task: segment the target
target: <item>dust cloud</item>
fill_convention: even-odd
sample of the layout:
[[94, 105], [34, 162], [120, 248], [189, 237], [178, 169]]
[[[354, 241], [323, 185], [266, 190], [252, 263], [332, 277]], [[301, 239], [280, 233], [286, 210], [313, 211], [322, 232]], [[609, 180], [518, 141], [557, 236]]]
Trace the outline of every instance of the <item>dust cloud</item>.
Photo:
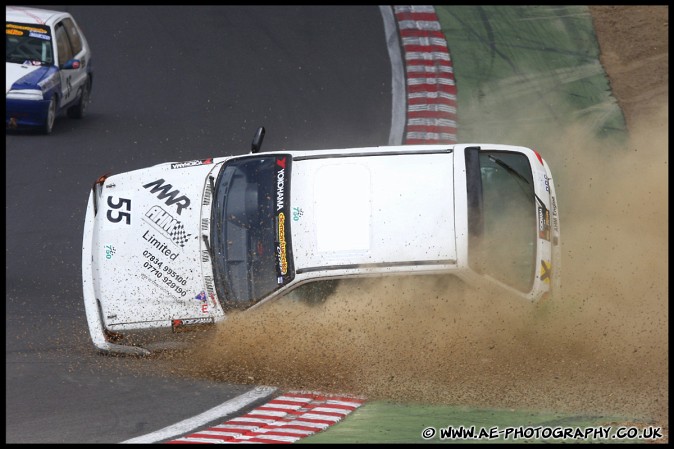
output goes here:
[[667, 107], [633, 128], [629, 141], [621, 146], [601, 141], [581, 125], [575, 125], [538, 143], [538, 149], [551, 164], [559, 198], [563, 253], [563, 297], [551, 303], [536, 305], [479, 291], [461, 296], [428, 282], [424, 285], [390, 278], [373, 281], [353, 290], [340, 290], [319, 308], [283, 300], [249, 312], [232, 315], [198, 345], [173, 360], [173, 366], [187, 375], [231, 382], [363, 395], [368, 399], [613, 415], [668, 422], [668, 196]]

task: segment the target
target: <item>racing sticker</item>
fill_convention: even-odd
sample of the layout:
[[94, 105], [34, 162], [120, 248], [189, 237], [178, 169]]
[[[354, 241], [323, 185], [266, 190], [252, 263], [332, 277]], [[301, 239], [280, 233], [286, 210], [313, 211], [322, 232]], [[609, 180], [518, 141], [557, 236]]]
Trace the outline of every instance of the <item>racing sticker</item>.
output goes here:
[[175, 297], [174, 292], [181, 298], [185, 298], [187, 294], [186, 283], [187, 285], [187, 279], [174, 270], [160, 258], [157, 253], [146, 250], [143, 253], [143, 264], [142, 266], [144, 270], [141, 275], [145, 278], [149, 279], [163, 290], [167, 288], [171, 291], [170, 295]]
[[210, 317], [206, 318], [197, 318], [179, 319], [175, 319], [171, 320], [171, 325], [173, 332], [179, 332], [186, 329], [183, 327], [188, 326], [209, 325], [215, 322], [214, 318]]
[[551, 273], [552, 275], [552, 269], [551, 264], [549, 261], [541, 260], [540, 279], [546, 283], [550, 283]]
[[551, 197], [552, 205], [552, 213], [554, 230], [559, 233], [559, 226], [558, 211], [556, 201], [554, 196]]
[[202, 313], [208, 313], [209, 305], [208, 301], [206, 300], [208, 299], [205, 291], [203, 290], [193, 298], [201, 303], [201, 309]]
[[549, 209], [539, 206], [538, 207], [538, 232], [539, 238], [546, 239], [544, 240], [550, 241], [550, 218]]
[[304, 213], [303, 209], [298, 207], [294, 207], [293, 210], [293, 220], [298, 222]]
[[206, 158], [208, 159], [195, 160], [176, 163], [172, 163], [171, 165], [171, 169], [177, 169], [205, 165], [212, 164], [213, 162], [213, 158]]
[[49, 32], [49, 28], [43, 28], [36, 26], [23, 25], [12, 23], [6, 23], [6, 34], [13, 35], [24, 35], [24, 31], [28, 31], [30, 36], [48, 40], [50, 40]]
[[158, 199], [163, 200], [166, 198], [165, 204], [169, 206], [176, 205], [178, 215], [181, 215], [182, 209], [189, 207], [191, 201], [186, 195], [179, 196], [181, 192], [177, 189], [172, 190], [173, 186], [169, 184], [163, 179], [158, 179], [143, 185], [144, 188], [149, 189], [151, 188], [150, 193], [157, 195]]
[[29, 36], [32, 37], [41, 39], [46, 40], [51, 40], [51, 38], [49, 35], [33, 32], [35, 31], [29, 31]]
[[107, 204], [109, 208], [107, 212], [107, 220], [112, 223], [120, 223], [130, 225], [131, 223], [131, 200], [124, 198], [115, 198], [112, 196], [108, 196], [107, 200]]
[[289, 181], [290, 177], [291, 161], [290, 156], [277, 156], [275, 163], [275, 183], [276, 201], [275, 208], [276, 212], [275, 225], [276, 230], [277, 274], [277, 280], [278, 284], [283, 284], [292, 279], [292, 257], [290, 239], [289, 223], [286, 223], [290, 208], [288, 202], [290, 185]]
[[162, 254], [168, 257], [169, 259], [174, 260], [181, 254], [176, 251], [171, 249], [168, 245], [161, 240], [157, 238], [155, 234], [150, 231], [145, 231], [142, 237], [145, 240], [152, 246], [158, 250]]
[[186, 232], [184, 224], [169, 213], [159, 206], [152, 206], [145, 214], [143, 219], [155, 229], [167, 237], [176, 245], [182, 248], [192, 235]]
[[105, 250], [105, 255], [106, 259], [111, 260], [115, 253], [116, 253], [116, 249], [114, 246], [110, 245], [106, 245], [104, 246]]

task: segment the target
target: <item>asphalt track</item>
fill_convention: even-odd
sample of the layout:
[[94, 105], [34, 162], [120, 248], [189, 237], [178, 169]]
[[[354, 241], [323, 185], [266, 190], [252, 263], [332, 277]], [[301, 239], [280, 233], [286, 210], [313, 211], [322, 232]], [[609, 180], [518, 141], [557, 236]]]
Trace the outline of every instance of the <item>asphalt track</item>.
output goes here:
[[301, 149], [388, 144], [391, 126], [391, 70], [381, 13], [377, 6], [253, 6], [221, 7], [67, 6], [49, 5], [51, 9], [70, 11], [82, 26], [92, 48], [95, 73], [92, 101], [84, 121], [57, 118], [53, 135], [6, 134], [6, 443], [118, 443], [179, 422], [245, 393], [252, 386], [173, 378], [152, 371], [150, 362], [107, 357], [95, 353], [88, 337], [81, 295], [81, 236], [87, 196], [92, 182], [103, 173], [127, 171], [171, 160], [177, 161], [248, 152], [256, 127], [266, 126], [265, 148], [294, 148]]
[[[119, 172], [162, 162], [247, 152], [254, 129], [261, 123], [268, 129], [265, 147], [284, 148], [342, 147], [385, 144], [391, 140], [391, 68], [378, 7], [200, 7], [195, 9], [146, 7], [52, 7], [71, 11], [82, 24], [94, 50], [97, 78], [89, 117], [80, 122], [59, 118], [53, 136], [7, 135], [7, 277], [6, 336], [7, 442], [122, 442], [179, 422], [248, 392], [250, 386], [162, 377], [134, 360], [104, 357], [94, 354], [88, 342], [80, 294], [79, 261], [82, 220], [88, 186], [101, 170]], [[400, 414], [419, 415], [418, 409], [387, 408], [379, 402], [379, 418], [363, 408], [328, 432], [309, 438], [305, 442], [419, 442], [422, 421], [400, 420]], [[597, 133], [619, 134], [623, 125], [610, 97], [592, 93], [606, 90], [604, 75], [589, 60], [584, 74], [596, 84], [579, 101], [584, 104], [603, 104], [605, 120], [597, 123]], [[453, 415], [445, 409], [432, 411], [425, 419], [441, 427], [450, 419], [489, 424], [508, 423], [489, 410], [473, 420], [467, 411]], [[546, 415], [532, 418], [529, 412], [511, 423], [562, 423], [579, 426], [606, 422], [607, 417]], [[461, 34], [457, 24], [483, 11], [437, 7], [443, 27]], [[491, 42], [494, 30], [485, 30], [489, 38], [455, 39], [454, 63], [470, 64], [466, 55], [475, 50], [467, 42]], [[477, 132], [470, 124], [475, 110], [459, 96], [459, 119], [464, 140]], [[527, 91], [549, 112], [548, 122], [564, 117], [545, 105], [546, 80], [536, 79]], [[470, 73], [487, 73], [482, 66], [476, 71], [456, 71], [457, 81], [478, 86], [465, 92], [479, 92], [480, 80], [470, 80]], [[504, 107], [523, 98], [491, 93], [494, 104]], [[494, 139], [504, 134], [503, 123], [490, 127]], [[558, 66], [550, 72], [552, 79], [566, 73]], [[560, 84], [577, 92], [572, 79]], [[31, 174], [17, 168], [30, 165]], [[489, 74], [498, 79], [493, 63]], [[398, 409], [394, 419], [386, 413]]]

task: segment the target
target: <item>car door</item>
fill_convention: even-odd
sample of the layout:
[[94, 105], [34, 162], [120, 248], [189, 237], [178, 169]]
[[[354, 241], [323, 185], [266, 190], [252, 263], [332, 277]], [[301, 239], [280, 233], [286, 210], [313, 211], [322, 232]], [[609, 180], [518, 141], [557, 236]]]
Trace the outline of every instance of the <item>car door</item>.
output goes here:
[[[88, 63], [88, 58], [86, 46], [79, 30], [71, 18], [65, 18], [55, 25], [54, 30], [57, 45], [59, 73], [61, 83], [61, 108], [76, 100], [80, 89], [87, 80], [86, 64]], [[64, 69], [64, 64], [73, 59], [78, 59], [80, 64], [74, 64], [72, 68]]]

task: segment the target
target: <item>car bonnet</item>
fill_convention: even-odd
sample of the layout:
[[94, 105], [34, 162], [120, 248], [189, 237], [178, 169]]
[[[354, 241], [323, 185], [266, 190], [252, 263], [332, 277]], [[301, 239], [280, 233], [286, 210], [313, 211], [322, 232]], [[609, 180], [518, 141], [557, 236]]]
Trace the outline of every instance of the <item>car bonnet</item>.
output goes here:
[[306, 270], [355, 266], [379, 267], [442, 263], [454, 263], [456, 259], [454, 204], [453, 157], [450, 152], [434, 152], [425, 154], [404, 154], [311, 159], [294, 161], [291, 194], [293, 252], [296, 270]]
[[[108, 177], [104, 185], [98, 203], [94, 233], [93, 258], [96, 295], [101, 303], [103, 319], [107, 327], [113, 330], [121, 325], [135, 323], [132, 327], [139, 327], [141, 323], [147, 323], [147, 327], [156, 327], [159, 320], [166, 326], [171, 320], [189, 318], [206, 320], [223, 313], [215, 297], [206, 293], [200, 246], [200, 219], [205, 181], [208, 173], [215, 167], [211, 160], [182, 163], [170, 163]], [[210, 270], [210, 262], [203, 269]]]
[[38, 66], [10, 63], [6, 63], [6, 94], [13, 88], [18, 89], [40, 89], [45, 83], [54, 84], [56, 81], [55, 76], [59, 71], [54, 67]]

